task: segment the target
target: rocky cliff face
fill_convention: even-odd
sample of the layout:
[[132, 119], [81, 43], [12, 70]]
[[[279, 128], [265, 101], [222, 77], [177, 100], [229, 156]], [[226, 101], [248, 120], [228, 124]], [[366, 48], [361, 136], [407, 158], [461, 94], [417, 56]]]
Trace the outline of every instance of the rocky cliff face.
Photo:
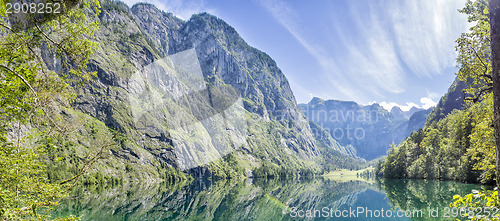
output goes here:
[[427, 124], [431, 123], [436, 122], [445, 117], [455, 109], [462, 110], [465, 104], [465, 95], [463, 91], [466, 87], [466, 82], [460, 81], [457, 77], [449, 88], [447, 93], [442, 97], [434, 109], [430, 113], [427, 119]]
[[416, 131], [419, 129], [424, 127], [428, 116], [434, 109], [435, 108], [430, 108], [432, 109], [423, 110], [415, 112], [410, 118], [408, 124], [406, 134], [411, 134], [411, 132]]
[[[244, 174], [243, 169], [249, 177], [253, 169], [264, 166], [300, 169], [307, 168], [318, 170], [323, 159], [320, 153], [322, 149], [329, 149], [339, 156], [353, 155], [332, 141], [323, 143], [320, 149], [308, 121], [298, 106], [286, 78], [277, 65], [268, 55], [248, 45], [233, 28], [217, 17], [204, 13], [192, 16], [189, 21], [182, 21], [170, 13], [166, 13], [149, 4], [137, 4], [131, 8], [119, 2], [103, 1], [100, 14], [90, 14], [90, 18], [99, 22], [100, 28], [96, 34], [99, 48], [89, 65], [89, 69], [97, 72], [97, 78], [77, 90], [78, 95], [73, 104], [74, 108], [127, 135], [127, 142], [122, 142], [120, 147], [112, 148], [111, 159], [142, 168], [154, 177], [163, 173], [161, 168], [178, 168], [190, 172], [195, 176], [217, 175], [222, 177]], [[123, 170], [122, 166], [113, 169]]]
[[[390, 113], [379, 105], [375, 104], [364, 106], [351, 101], [325, 100], [318, 98], [314, 98], [307, 104], [301, 104], [300, 106], [308, 118], [310, 120], [326, 130], [329, 134], [343, 146], [355, 150], [349, 152], [357, 152], [357, 155], [368, 160], [374, 159], [385, 154], [392, 143], [398, 144], [400, 142], [413, 131], [422, 127], [430, 110], [419, 111], [416, 109], [404, 112], [398, 108], [393, 108]], [[409, 117], [405, 117], [410, 111], [415, 113]]]

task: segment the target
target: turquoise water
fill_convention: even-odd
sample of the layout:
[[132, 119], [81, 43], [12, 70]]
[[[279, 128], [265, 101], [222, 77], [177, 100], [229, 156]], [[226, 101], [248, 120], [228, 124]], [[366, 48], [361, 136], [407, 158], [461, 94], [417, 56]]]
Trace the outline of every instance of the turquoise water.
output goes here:
[[455, 194], [463, 195], [469, 193], [474, 189], [483, 189], [488, 187], [472, 184], [466, 184], [448, 181], [402, 180], [387, 180], [366, 182], [360, 181], [350, 181], [344, 182], [319, 179], [305, 181], [249, 180], [242, 182], [217, 181], [219, 182], [195, 181], [185, 186], [168, 187], [157, 184], [146, 184], [110, 189], [79, 189], [74, 192], [72, 198], [63, 202], [56, 212], [57, 215], [75, 214], [83, 220], [438, 220], [455, 220], [454, 215], [448, 206]]

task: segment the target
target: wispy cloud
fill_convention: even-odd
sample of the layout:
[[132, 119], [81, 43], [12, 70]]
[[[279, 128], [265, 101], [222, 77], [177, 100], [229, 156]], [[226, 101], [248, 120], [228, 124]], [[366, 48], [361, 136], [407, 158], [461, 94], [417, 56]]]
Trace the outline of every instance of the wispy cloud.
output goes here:
[[[396, 94], [404, 92], [405, 74], [398, 55], [396, 46], [393, 41], [392, 34], [387, 29], [383, 19], [376, 13], [371, 13], [378, 10], [370, 7], [370, 13], [364, 17], [359, 16], [364, 13], [353, 6], [350, 11], [354, 22], [355, 27], [359, 32], [359, 36], [360, 42], [349, 39], [343, 38], [342, 43], [347, 48], [346, 53], [349, 55], [346, 60], [340, 61], [349, 65], [349, 72], [355, 81], [368, 83], [371, 88], [369, 92], [379, 94], [381, 89], [392, 94]], [[342, 36], [342, 33], [337, 33]]]
[[[337, 99], [352, 100], [363, 103], [373, 100], [402, 103], [408, 100], [423, 106], [428, 106], [433, 103], [425, 99], [426, 105], [421, 100], [426, 97], [434, 102], [439, 98], [430, 96], [416, 86], [426, 81], [439, 79], [438, 75], [446, 71], [448, 75], [455, 66], [454, 42], [459, 33], [467, 30], [466, 18], [455, 10], [463, 7], [465, 0], [436, 0], [378, 1], [368, 0], [324, 2], [310, 4], [316, 7], [298, 7], [295, 2], [283, 0], [254, 0], [257, 5], [269, 13], [276, 22], [261, 25], [275, 28], [277, 23], [284, 29], [268, 34], [277, 36], [282, 33], [288, 33], [304, 48], [306, 60], [316, 60], [304, 65], [304, 70], [309, 66], [314, 73], [306, 77], [302, 74], [294, 71], [293, 66], [284, 69], [291, 73], [289, 78], [297, 97], [302, 97], [302, 103], [311, 95]], [[205, 11], [218, 15], [216, 10], [234, 10], [228, 6], [215, 4], [206, 0], [122, 0], [131, 6], [138, 1], [145, 1], [154, 4], [159, 8], [186, 20], [193, 14]], [[428, 87], [437, 91], [443, 90], [436, 84]], [[407, 95], [412, 98], [406, 99]]]
[[390, 25], [394, 33], [394, 38], [403, 62], [415, 74], [422, 77], [430, 77], [434, 75], [442, 73], [444, 69], [454, 65], [456, 54], [453, 49], [455, 44], [454, 39], [458, 30], [465, 30], [468, 24], [459, 21], [465, 21], [465, 15], [458, 14], [457, 11], [444, 9], [458, 9], [464, 7], [465, 0], [439, 0], [437, 1], [391, 1], [382, 6], [387, 8], [389, 17]]
[[[330, 72], [335, 70], [339, 70], [339, 68], [334, 61], [332, 57], [327, 54], [323, 49], [312, 44], [303, 37], [300, 28], [300, 20], [298, 15], [289, 4], [281, 0], [258, 0], [259, 4], [266, 8], [278, 23], [282, 25], [316, 60], [321, 66], [325, 72]], [[355, 99], [358, 98], [359, 93], [355, 93], [357, 92], [343, 83], [348, 81], [345, 76], [346, 75], [338, 74], [333, 75], [329, 74], [325, 76], [333, 86], [344, 94], [350, 96]]]
[[[367, 40], [367, 44], [368, 48], [362, 48], [358, 45], [353, 44], [349, 44], [347, 40], [343, 42], [344, 46], [348, 48], [349, 54], [345, 54], [345, 59], [340, 60], [331, 54], [325, 51], [323, 46], [318, 46], [307, 41], [301, 31], [300, 20], [297, 14], [290, 5], [283, 1], [279, 0], [260, 0], [259, 3], [270, 12], [275, 19], [312, 55], [321, 66], [324, 72], [323, 77], [327, 79], [334, 87], [352, 100], [363, 100], [365, 97], [363, 92], [366, 92], [382, 96], [382, 92], [396, 93], [400, 93], [404, 92], [404, 70], [398, 62], [398, 58], [395, 47], [387, 33], [378, 30], [383, 30], [382, 26], [377, 19], [373, 19], [370, 25], [369, 35], [376, 36]], [[360, 20], [359, 24], [363, 24]]]
[[215, 9], [211, 8], [207, 6], [206, 0], [123, 0], [123, 2], [127, 3], [130, 7], [139, 2], [146, 2], [154, 5], [160, 9], [166, 12], [171, 12], [176, 16], [184, 20], [188, 20], [191, 16], [191, 15], [196, 14], [202, 12], [208, 12], [212, 14], [216, 13]]
[[[384, 99], [391, 95], [404, 93], [407, 89], [407, 85], [413, 83], [408, 80], [416, 76], [420, 78], [431, 78], [442, 73], [447, 69], [454, 67], [456, 54], [454, 50], [454, 41], [458, 33], [466, 30], [465, 18], [459, 16], [456, 9], [463, 7], [465, 0], [446, 0], [378, 1], [349, 2], [350, 9], [346, 14], [347, 20], [352, 22], [351, 27], [339, 23], [337, 15], [333, 15], [329, 21], [320, 21], [330, 23], [333, 30], [337, 30], [334, 37], [339, 40], [333, 46], [323, 42], [316, 44], [304, 30], [302, 26], [300, 17], [289, 3], [282, 0], [258, 0], [259, 4], [265, 8], [309, 53], [321, 65], [323, 72], [321, 76], [346, 97], [359, 102], [366, 102], [369, 97], [378, 97]], [[425, 99], [425, 107], [431, 106], [433, 98]], [[337, 50], [343, 50], [341, 56]]]

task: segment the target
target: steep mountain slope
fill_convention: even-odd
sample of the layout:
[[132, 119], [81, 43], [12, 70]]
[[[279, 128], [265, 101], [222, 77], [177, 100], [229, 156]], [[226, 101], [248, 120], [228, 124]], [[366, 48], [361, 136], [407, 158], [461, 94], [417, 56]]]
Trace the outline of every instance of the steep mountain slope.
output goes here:
[[[404, 112], [398, 108], [394, 108], [391, 110], [396, 116], [384, 109], [380, 105], [375, 104], [364, 106], [351, 101], [325, 100], [318, 98], [314, 98], [307, 104], [301, 104], [299, 105], [310, 120], [326, 130], [336, 140], [343, 146], [355, 150], [359, 156], [369, 160], [385, 155], [391, 144], [400, 142], [413, 131], [422, 127], [430, 110], [425, 110], [419, 111], [415, 108], [407, 112]], [[415, 113], [408, 119], [405, 115], [412, 112]], [[347, 149], [344, 151], [354, 152]]]
[[[472, 103], [466, 109], [463, 90], [467, 86], [465, 82], [461, 82], [456, 79], [434, 109], [427, 117], [425, 127], [409, 136], [397, 146], [390, 149], [385, 162], [381, 162], [377, 168], [378, 174], [388, 178], [401, 178], [434, 179], [454, 180], [462, 182], [479, 182], [487, 184], [494, 183], [495, 165], [495, 149], [493, 131], [493, 100], [491, 94], [478, 102]], [[417, 115], [418, 111], [413, 117], [418, 118], [424, 118], [423, 114]]]
[[[286, 77], [268, 55], [248, 45], [233, 28], [220, 19], [205, 13], [194, 15], [187, 21], [182, 21], [171, 14], [159, 11], [155, 6], [141, 3], [129, 8], [121, 2], [101, 1], [102, 11], [97, 15], [89, 16], [101, 25], [95, 36], [100, 43], [99, 48], [89, 65], [89, 69], [97, 72], [97, 77], [78, 90], [73, 106], [78, 110], [122, 133], [127, 139], [111, 149], [109, 157], [103, 161], [99, 167], [108, 166], [104, 173], [118, 176], [126, 170], [130, 174], [155, 179], [174, 169], [187, 171], [194, 177], [210, 176], [221, 177], [252, 176], [252, 169], [261, 168], [256, 176], [271, 176], [294, 175], [299, 169], [304, 176], [308, 172], [319, 171], [326, 162], [332, 164], [332, 158], [325, 159], [321, 152], [328, 151], [328, 156], [349, 161], [351, 154], [330, 138], [318, 142], [312, 132], [308, 121], [298, 107]], [[46, 62], [56, 68], [57, 64], [48, 58]]]
[[433, 109], [421, 110], [416, 112], [412, 115], [411, 116], [408, 123], [406, 134], [411, 134], [411, 132], [416, 131], [419, 129], [424, 127], [428, 116], [434, 109], [432, 108]]
[[445, 117], [449, 114], [455, 109], [462, 110], [464, 107], [465, 102], [464, 101], [465, 95], [463, 91], [466, 87], [465, 81], [459, 81], [457, 77], [449, 88], [447, 93], [442, 97], [434, 109], [430, 112], [426, 125], [431, 123], [436, 122]]
[[484, 100], [462, 110], [455, 110], [438, 121], [430, 124], [426, 124], [424, 128], [413, 133], [397, 146], [390, 149], [386, 160], [378, 166], [378, 174], [388, 178], [444, 179], [465, 182], [479, 182], [487, 184], [494, 184], [495, 164], [495, 149], [493, 131], [493, 99], [490, 95]]
[[409, 119], [409, 118], [417, 112], [424, 110], [426, 110], [422, 108], [413, 107], [412, 106], [410, 110], [404, 112], [405, 117]]

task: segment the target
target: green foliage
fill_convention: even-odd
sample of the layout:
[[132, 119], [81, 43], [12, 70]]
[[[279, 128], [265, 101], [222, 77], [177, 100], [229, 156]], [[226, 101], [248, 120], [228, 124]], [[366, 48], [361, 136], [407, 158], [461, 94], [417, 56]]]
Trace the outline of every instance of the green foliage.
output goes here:
[[456, 110], [443, 119], [411, 134], [406, 140], [396, 147], [394, 145], [389, 151], [386, 160], [380, 167], [378, 174], [388, 178], [401, 178], [438, 179], [455, 180], [465, 182], [475, 182], [479, 181], [486, 184], [493, 182], [495, 171], [495, 149], [493, 139], [493, 129], [492, 118], [493, 102], [491, 96], [486, 96], [482, 102], [476, 103], [466, 110]]
[[363, 159], [356, 159], [351, 157], [344, 154], [339, 151], [334, 150], [330, 147], [325, 147], [327, 148], [320, 148], [321, 152], [322, 155], [324, 159], [322, 164], [323, 168], [323, 169], [327, 174], [329, 171], [333, 171], [339, 169], [343, 169], [358, 170], [364, 168], [368, 166], [367, 162]]
[[110, 0], [106, 0], [108, 1], [102, 1], [101, 4], [101, 10], [104, 11], [114, 11], [126, 13], [126, 8], [128, 8], [128, 6], [124, 3], [120, 1]]
[[467, 87], [466, 92], [471, 96], [473, 101], [481, 100], [486, 94], [491, 92], [492, 86], [492, 80], [491, 76], [492, 68], [490, 59], [491, 55], [490, 40], [490, 30], [488, 4], [488, 0], [478, 0], [474, 1], [468, 0], [465, 7], [460, 12], [468, 15], [468, 21], [474, 23], [475, 25], [471, 27], [467, 33], [463, 33], [457, 41], [456, 51], [458, 52], [457, 62], [459, 65], [460, 69], [456, 76], [461, 80], [467, 82]]
[[49, 183], [47, 178], [44, 173], [45, 165], [37, 159], [44, 154], [43, 148], [27, 148], [7, 142], [3, 142], [1, 147], [0, 156], [0, 199], [1, 203], [0, 212], [1, 217], [5, 219], [33, 218], [42, 219], [47, 217], [38, 213], [39, 209], [56, 205], [56, 199], [65, 196], [60, 185]]
[[470, 136], [471, 147], [467, 151], [473, 161], [478, 162], [474, 165], [474, 169], [485, 171], [482, 175], [482, 179], [487, 180], [493, 180], [495, 175], [495, 161], [496, 157], [494, 136], [493, 119], [493, 102], [492, 95], [488, 94], [483, 102], [470, 108], [475, 114], [472, 116], [473, 126]]
[[[179, 168], [175, 168], [167, 167], [161, 174], [160, 172], [160, 177], [164, 182], [164, 183], [169, 185], [183, 183], [187, 181], [191, 181], [193, 178], [187, 174], [182, 172]], [[129, 166], [128, 163], [127, 166]]]
[[481, 191], [473, 190], [471, 194], [468, 194], [462, 197], [459, 195], [454, 195], [452, 204], [451, 202], [449, 207], [454, 207], [459, 208], [460, 214], [468, 218], [468, 220], [480, 220], [484, 221], [489, 220], [500, 220], [500, 214], [498, 214], [498, 190], [491, 190]]
[[360, 177], [366, 180], [370, 180], [375, 179], [376, 175], [375, 171], [373, 169], [369, 170], [371, 169], [367, 169], [363, 171], [363, 172], [355, 174], [358, 176], [356, 177]]
[[[464, 110], [455, 110], [439, 121], [428, 120], [427, 124], [424, 129], [412, 134], [402, 143], [397, 147], [390, 150], [386, 161], [380, 170], [379, 174], [385, 177], [395, 178], [407, 177], [411, 178], [448, 179], [466, 182], [478, 182], [489, 184], [493, 183], [495, 175], [495, 153], [493, 119], [493, 99], [490, 92], [491, 86], [491, 63], [489, 59], [491, 55], [488, 10], [488, 2], [485, 0], [469, 1], [460, 12], [467, 14], [469, 22], [476, 23], [471, 27], [469, 32], [462, 34], [458, 40], [456, 49], [458, 53], [457, 61], [461, 70], [457, 74], [457, 79], [468, 83], [465, 91], [473, 102], [468, 103], [468, 108]], [[439, 119], [439, 116], [431, 116], [432, 119]], [[452, 87], [457, 87], [456, 81]]]
[[285, 165], [278, 166], [274, 164], [270, 163], [264, 162], [262, 166], [254, 169], [253, 173], [253, 177], [257, 178], [276, 179], [283, 179], [288, 180], [292, 179], [303, 178], [309, 179], [315, 177], [315, 171], [309, 168], [292, 168]]
[[[0, 217], [4, 220], [34, 219], [40, 220], [49, 218], [48, 213], [66, 194], [67, 186], [56, 182], [50, 182], [45, 161], [56, 144], [51, 138], [64, 137], [67, 128], [61, 122], [62, 116], [58, 107], [67, 105], [71, 99], [71, 92], [68, 86], [81, 83], [91, 77], [92, 73], [85, 72], [87, 62], [97, 43], [91, 40], [98, 23], [88, 23], [84, 11], [90, 9], [98, 11], [99, 2], [92, 0], [83, 0], [72, 10], [43, 22], [35, 21], [26, 21], [33, 26], [20, 31], [8, 26], [6, 19], [5, 7], [0, 8], [0, 147]], [[54, 56], [62, 62], [62, 70], [57, 73], [48, 69], [42, 58], [40, 49], [43, 45], [46, 52]]]
[[212, 174], [211, 179], [217, 180], [222, 179], [240, 179], [246, 176], [244, 167], [242, 166], [240, 161], [236, 155], [235, 152], [231, 152], [225, 156], [221, 159], [216, 161], [209, 164], [210, 170]]
[[406, 178], [407, 176], [405, 169], [407, 164], [405, 156], [406, 156], [406, 145], [397, 146], [393, 145], [392, 145], [385, 162], [384, 167], [384, 171], [383, 173], [385, 177], [398, 178]]

